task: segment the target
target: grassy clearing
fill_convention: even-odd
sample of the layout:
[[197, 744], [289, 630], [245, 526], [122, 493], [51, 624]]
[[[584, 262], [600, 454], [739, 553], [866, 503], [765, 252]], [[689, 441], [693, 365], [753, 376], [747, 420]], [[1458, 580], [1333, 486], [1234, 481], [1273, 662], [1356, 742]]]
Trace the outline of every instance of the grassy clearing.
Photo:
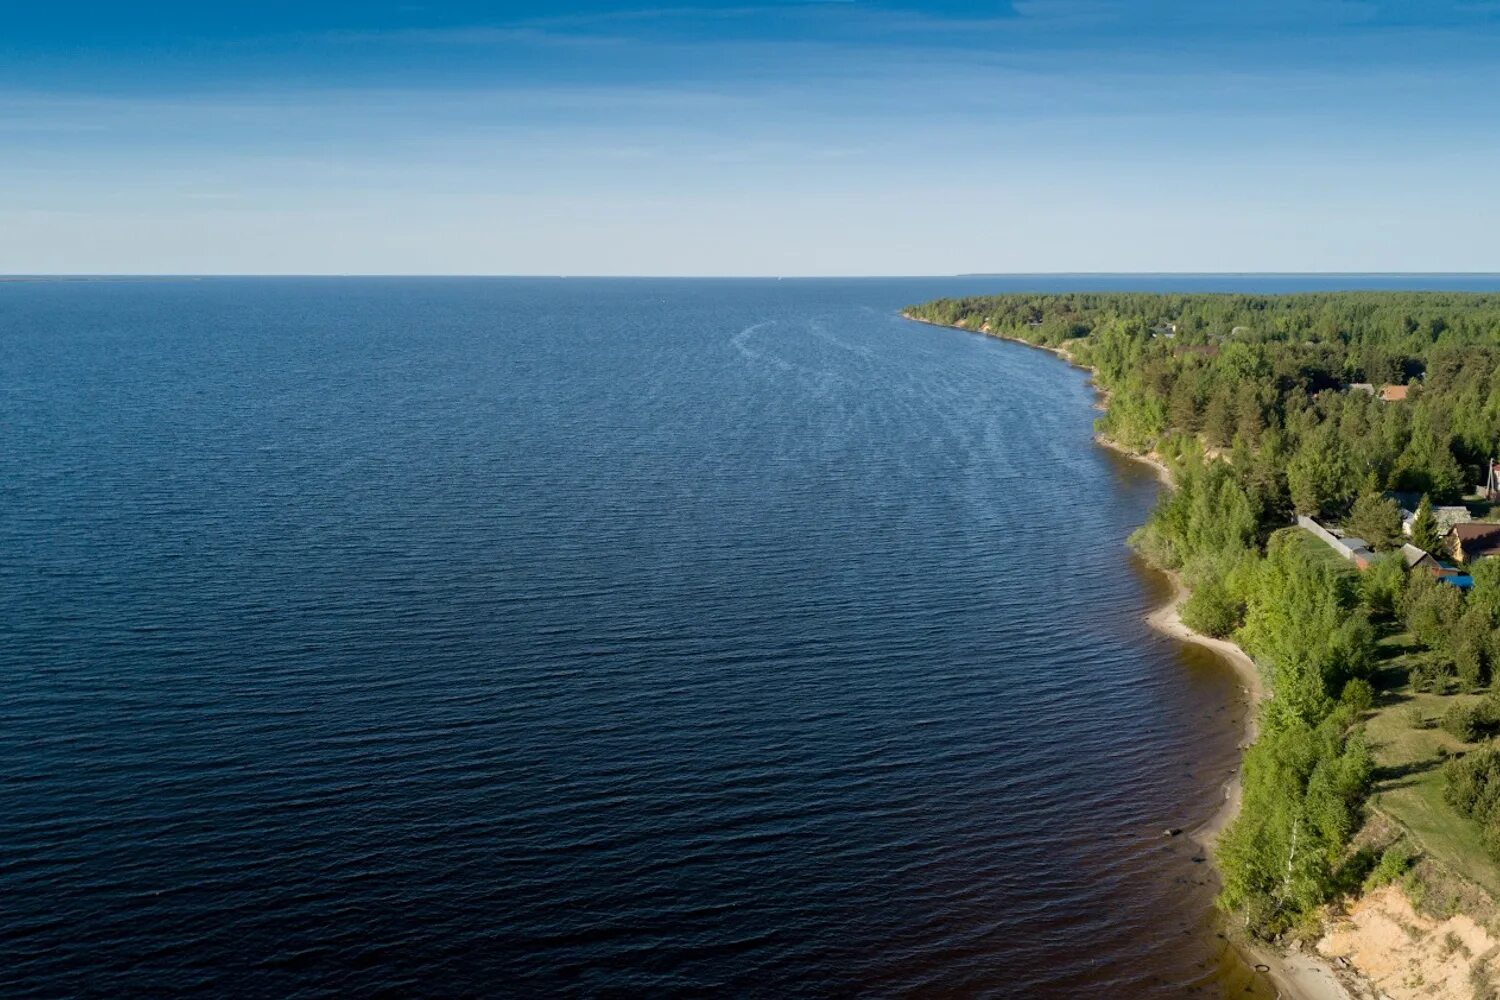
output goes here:
[[1311, 558], [1326, 562], [1352, 574], [1356, 572], [1354, 565], [1336, 552], [1325, 542], [1299, 527], [1290, 527], [1277, 530], [1274, 534], [1285, 535], [1292, 539], [1292, 544], [1303, 547]]
[[[1380, 643], [1381, 668], [1374, 682], [1379, 695], [1366, 727], [1378, 767], [1371, 806], [1408, 831], [1423, 852], [1442, 867], [1478, 885], [1500, 900], [1500, 866], [1491, 861], [1479, 840], [1479, 826], [1445, 802], [1442, 766], [1447, 757], [1474, 749], [1477, 744], [1465, 744], [1439, 726], [1441, 718], [1452, 704], [1479, 701], [1482, 695], [1451, 692], [1439, 694], [1414, 691], [1407, 681], [1407, 672], [1420, 649], [1408, 633], [1387, 635]], [[1354, 572], [1354, 567], [1320, 540], [1300, 529], [1287, 529], [1311, 557]]]
[[1444, 712], [1455, 703], [1479, 700], [1480, 694], [1436, 694], [1413, 691], [1406, 682], [1406, 670], [1415, 646], [1410, 636], [1400, 632], [1380, 642], [1385, 658], [1378, 685], [1382, 690], [1366, 727], [1378, 767], [1372, 805], [1408, 830], [1420, 846], [1435, 861], [1500, 898], [1500, 867], [1490, 860], [1480, 841], [1478, 824], [1462, 816], [1444, 800], [1443, 761], [1448, 756], [1474, 749], [1476, 744], [1466, 744], [1438, 727]]

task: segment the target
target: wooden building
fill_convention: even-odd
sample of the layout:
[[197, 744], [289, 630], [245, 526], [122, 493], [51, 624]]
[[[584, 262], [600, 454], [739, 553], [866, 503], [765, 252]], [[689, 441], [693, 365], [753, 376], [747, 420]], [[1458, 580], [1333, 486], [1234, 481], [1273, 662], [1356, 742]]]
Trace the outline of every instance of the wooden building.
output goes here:
[[1444, 538], [1446, 547], [1455, 560], [1460, 563], [1469, 563], [1478, 559], [1500, 554], [1500, 523], [1477, 522], [1455, 524]]

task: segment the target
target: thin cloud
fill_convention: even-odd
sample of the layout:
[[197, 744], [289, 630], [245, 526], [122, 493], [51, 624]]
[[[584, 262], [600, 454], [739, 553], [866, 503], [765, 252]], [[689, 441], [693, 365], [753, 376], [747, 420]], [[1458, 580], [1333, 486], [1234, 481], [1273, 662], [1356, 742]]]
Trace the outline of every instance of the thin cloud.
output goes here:
[[632, 40], [623, 36], [573, 33], [546, 29], [533, 25], [518, 24], [509, 26], [481, 25], [439, 28], [403, 28], [395, 29], [327, 32], [320, 37], [334, 43], [359, 44], [436, 45], [465, 46], [537, 46], [579, 48], [618, 46], [629, 44]]

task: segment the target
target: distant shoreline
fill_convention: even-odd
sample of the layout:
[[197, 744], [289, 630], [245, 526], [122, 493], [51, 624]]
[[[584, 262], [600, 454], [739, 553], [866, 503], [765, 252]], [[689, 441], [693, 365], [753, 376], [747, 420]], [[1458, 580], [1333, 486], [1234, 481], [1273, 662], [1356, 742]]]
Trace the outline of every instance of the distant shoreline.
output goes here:
[[[1224, 788], [1224, 800], [1211, 816], [1188, 834], [1208, 850], [1238, 814], [1242, 799], [1243, 752], [1257, 736], [1256, 709], [1268, 694], [1254, 660], [1237, 643], [1204, 635], [1188, 627], [1181, 617], [1181, 606], [1192, 595], [1179, 574], [1147, 560], [1147, 564], [1167, 577], [1173, 591], [1167, 602], [1145, 615], [1148, 626], [1174, 639], [1203, 646], [1217, 654], [1238, 676], [1249, 704], [1241, 745], [1241, 759]], [[1271, 980], [1283, 994], [1301, 1000], [1354, 1000], [1348, 990], [1341, 984], [1330, 963], [1315, 955], [1284, 953], [1245, 939], [1233, 942], [1250, 965]], [[1080, 363], [1066, 349], [1035, 344], [985, 328], [976, 329], [922, 319], [903, 311], [900, 315], [915, 322], [989, 336], [1045, 351], [1093, 375], [1095, 370]], [[1093, 435], [1096, 445], [1150, 466], [1164, 489], [1175, 487], [1170, 469], [1157, 456], [1132, 450], [1100, 434]], [[1108, 393], [1090, 380], [1102, 410], [1108, 407]]]

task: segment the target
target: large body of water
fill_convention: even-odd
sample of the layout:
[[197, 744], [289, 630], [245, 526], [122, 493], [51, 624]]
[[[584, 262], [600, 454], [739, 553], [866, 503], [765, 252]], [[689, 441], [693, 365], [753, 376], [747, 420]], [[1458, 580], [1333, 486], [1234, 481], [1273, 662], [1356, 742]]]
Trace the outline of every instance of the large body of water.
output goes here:
[[[1057, 287], [1254, 288], [1378, 285], [1381, 279], [972, 278], [904, 281], [176, 280], [0, 283], [0, 656], [0, 991], [7, 995], [934, 995], [1172, 997], [1258, 990], [1214, 933], [1208, 870], [1189, 841], [1160, 833], [1207, 819], [1234, 762], [1244, 707], [1233, 674], [1209, 656], [1151, 633], [1140, 620], [1165, 589], [1123, 546], [1158, 489], [1149, 473], [1092, 445], [1093, 396], [1083, 375], [1039, 351], [898, 319], [900, 305], [942, 294]], [[1496, 288], [1494, 279], [1427, 279], [1384, 284]]]

